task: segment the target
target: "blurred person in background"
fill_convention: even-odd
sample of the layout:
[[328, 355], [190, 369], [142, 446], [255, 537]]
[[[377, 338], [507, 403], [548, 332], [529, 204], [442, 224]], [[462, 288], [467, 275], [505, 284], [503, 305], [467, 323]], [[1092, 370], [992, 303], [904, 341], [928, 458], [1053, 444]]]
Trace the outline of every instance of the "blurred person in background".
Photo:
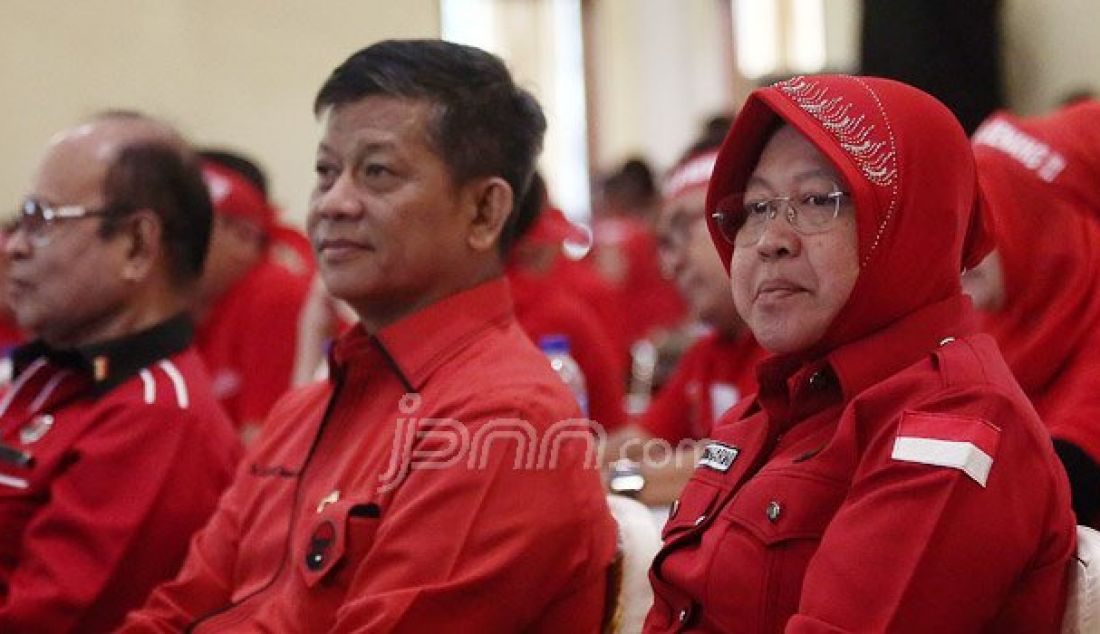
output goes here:
[[606, 431], [620, 429], [624, 424], [625, 358], [606, 324], [573, 283], [573, 278], [558, 265], [564, 245], [568, 243], [584, 245], [590, 237], [583, 228], [573, 224], [558, 210], [552, 207], [542, 178], [536, 173], [528, 190], [517, 206], [516, 237], [508, 258], [507, 274], [515, 306], [516, 319], [535, 344], [547, 335], [566, 335], [570, 344], [570, 352], [584, 375], [587, 391], [588, 417], [601, 424]]
[[990, 204], [989, 209], [996, 231], [996, 251], [963, 276], [964, 288], [984, 312], [984, 329], [995, 337], [1010, 367], [1053, 437], [1054, 446], [1069, 475], [1078, 522], [1100, 528], [1100, 272], [1100, 203], [1096, 197], [1100, 180], [1100, 102], [1084, 100], [1042, 117], [1019, 117], [1000, 111], [986, 120], [973, 136], [978, 174]]
[[618, 296], [621, 309], [629, 318], [622, 320], [620, 327], [627, 349], [636, 341], [659, 335], [661, 331], [679, 325], [686, 313], [685, 305], [674, 284], [661, 274], [653, 223], [661, 199], [650, 169], [644, 161], [635, 158], [627, 161], [614, 173], [603, 180], [593, 219], [594, 245], [588, 257], [599, 274]]
[[289, 265], [298, 254], [292, 242], [276, 241], [276, 235], [284, 236], [294, 231], [288, 228], [277, 229], [276, 211], [247, 176], [241, 162], [228, 162], [223, 154], [203, 159], [202, 169], [215, 210], [209, 253], [198, 293], [196, 345], [210, 372], [217, 397], [236, 424], [245, 443], [252, 441], [273, 404], [290, 388], [297, 348], [298, 323], [312, 280], [313, 259]]
[[[693, 472], [697, 456], [696, 446], [684, 447], [680, 443], [705, 439], [720, 416], [744, 397], [756, 392], [755, 366], [765, 355], [739, 316], [730, 293], [725, 267], [717, 256], [707, 228], [704, 205], [707, 186], [725, 131], [715, 130], [694, 144], [668, 173], [665, 186], [665, 201], [658, 219], [658, 240], [664, 266], [671, 274], [690, 309], [691, 318], [708, 330], [681, 355], [673, 372], [636, 423], [620, 433], [610, 442], [607, 458], [617, 461], [610, 466], [609, 486], [613, 492], [630, 493], [648, 505], [667, 505], [674, 501]], [[657, 452], [642, 451], [652, 439], [664, 440], [680, 454], [668, 462]]]
[[267, 176], [263, 169], [252, 159], [238, 152], [223, 148], [209, 147], [198, 150], [200, 157], [204, 162], [213, 163], [234, 172], [245, 179], [258, 191], [270, 208], [273, 218], [268, 224], [268, 257], [292, 272], [301, 275], [310, 275], [316, 272], [316, 265], [310, 240], [302, 230], [285, 222], [271, 198]]
[[206, 255], [212, 211], [196, 158], [175, 132], [160, 122], [132, 113], [110, 113], [60, 133], [48, 146], [5, 245], [9, 266], [5, 295], [21, 327], [36, 339], [11, 353], [13, 380], [0, 399], [0, 632], [108, 632], [160, 582], [177, 574], [193, 532], [203, 524], [231, 477], [239, 447], [233, 428], [213, 396], [209, 380], [191, 344], [192, 327], [187, 313]]

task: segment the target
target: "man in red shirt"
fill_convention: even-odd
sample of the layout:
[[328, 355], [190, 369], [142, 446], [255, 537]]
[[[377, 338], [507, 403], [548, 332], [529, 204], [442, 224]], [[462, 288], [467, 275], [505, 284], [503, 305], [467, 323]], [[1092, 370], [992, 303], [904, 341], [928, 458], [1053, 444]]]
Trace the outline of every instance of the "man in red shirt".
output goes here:
[[421, 632], [598, 632], [603, 620], [608, 567], [615, 551], [615, 528], [600, 487], [590, 429], [571, 420], [581, 415], [573, 396], [515, 322], [501, 261], [511, 239], [512, 203], [527, 185], [546, 125], [531, 95], [516, 87], [502, 61], [478, 49], [436, 40], [390, 40], [360, 50], [335, 69], [314, 101], [323, 126], [308, 224], [328, 291], [353, 306], [361, 322], [336, 342], [330, 357], [330, 379], [293, 392], [275, 406], [253, 451], [208, 526], [200, 533], [178, 579], [157, 589], [144, 609], [132, 615], [122, 631]]
[[61, 133], [46, 151], [5, 248], [10, 261], [7, 298], [21, 327], [38, 339], [13, 351], [7, 370], [13, 380], [0, 399], [0, 632], [108, 632], [160, 582], [177, 574], [192, 533], [204, 523], [230, 479], [239, 447], [230, 423], [216, 403], [201, 362], [190, 345], [192, 328], [185, 313], [206, 253], [211, 208], [195, 158], [175, 133], [160, 123], [132, 114], [114, 113]]
[[312, 260], [288, 266], [286, 259], [276, 259], [274, 247], [275, 212], [259, 189], [237, 172], [209, 159], [203, 162], [203, 174], [215, 206], [215, 214], [206, 268], [198, 291], [196, 346], [210, 372], [216, 395], [238, 427], [243, 439], [251, 441], [274, 402], [290, 387], [297, 342], [298, 320], [307, 295], [312, 274]]

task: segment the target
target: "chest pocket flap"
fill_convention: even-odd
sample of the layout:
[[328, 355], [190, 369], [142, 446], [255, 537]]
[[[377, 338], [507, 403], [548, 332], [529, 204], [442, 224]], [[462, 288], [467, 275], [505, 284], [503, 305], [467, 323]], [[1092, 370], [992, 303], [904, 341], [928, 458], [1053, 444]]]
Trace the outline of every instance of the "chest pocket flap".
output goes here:
[[722, 511], [722, 516], [745, 529], [768, 546], [789, 539], [803, 539], [820, 537], [840, 506], [847, 492], [848, 484], [817, 474], [800, 471], [763, 471], [745, 484]]
[[666, 542], [679, 535], [703, 523], [712, 511], [721, 489], [718, 485], [696, 475], [689, 482], [684, 488], [680, 496], [673, 504], [667, 521], [662, 531], [662, 540]]

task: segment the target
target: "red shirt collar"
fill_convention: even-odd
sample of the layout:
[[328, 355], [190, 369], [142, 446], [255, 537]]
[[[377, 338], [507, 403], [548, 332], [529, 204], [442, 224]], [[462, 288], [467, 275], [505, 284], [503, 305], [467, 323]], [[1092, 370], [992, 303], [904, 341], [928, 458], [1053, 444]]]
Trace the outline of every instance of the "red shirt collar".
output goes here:
[[924, 306], [870, 335], [835, 349], [822, 358], [810, 361], [791, 355], [774, 356], [762, 362], [758, 368], [758, 379], [760, 383], [759, 405], [784, 427], [797, 421], [787, 419], [794, 405], [801, 414], [806, 414], [796, 402], [800, 400], [800, 391], [809, 386], [823, 388], [837, 396], [818, 401], [823, 404], [839, 401], [847, 402], [873, 385], [909, 366], [951, 338], [967, 336], [976, 332], [976, 317], [968, 297], [957, 295], [948, 299]]
[[[360, 323], [339, 339], [333, 348], [330, 363], [334, 370], [372, 351], [380, 352], [402, 382], [413, 391], [419, 391], [434, 370], [487, 329], [504, 326], [513, 319], [513, 304], [507, 280], [502, 276], [467, 290], [454, 294], [401, 319], [372, 336], [368, 334]], [[338, 372], [332, 371], [329, 376], [336, 376]]]
[[977, 332], [976, 317], [968, 297], [957, 295], [946, 300], [924, 306], [877, 332], [835, 350], [827, 356], [827, 361], [838, 379], [846, 402], [864, 390], [910, 365], [951, 338], [960, 338]]

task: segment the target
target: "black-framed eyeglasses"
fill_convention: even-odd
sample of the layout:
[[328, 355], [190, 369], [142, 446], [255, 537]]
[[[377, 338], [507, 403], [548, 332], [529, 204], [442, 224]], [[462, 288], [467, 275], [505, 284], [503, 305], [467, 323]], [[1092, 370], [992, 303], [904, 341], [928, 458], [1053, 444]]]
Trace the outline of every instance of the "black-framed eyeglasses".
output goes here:
[[60, 221], [92, 217], [103, 216], [112, 210], [113, 206], [107, 206], [97, 209], [93, 209], [80, 205], [72, 205], [52, 206], [35, 199], [27, 199], [23, 203], [16, 216], [4, 228], [9, 235], [21, 230], [30, 244], [36, 247], [46, 246], [52, 238], [53, 233], [50, 229]]
[[833, 227], [842, 210], [846, 208], [850, 200], [850, 193], [835, 187], [831, 191], [810, 192], [770, 198], [747, 198], [744, 193], [730, 195], [720, 201], [711, 215], [724, 239], [735, 246], [746, 246], [757, 242], [763, 233], [767, 223], [783, 210], [785, 218], [799, 235], [811, 235], [825, 232]]

